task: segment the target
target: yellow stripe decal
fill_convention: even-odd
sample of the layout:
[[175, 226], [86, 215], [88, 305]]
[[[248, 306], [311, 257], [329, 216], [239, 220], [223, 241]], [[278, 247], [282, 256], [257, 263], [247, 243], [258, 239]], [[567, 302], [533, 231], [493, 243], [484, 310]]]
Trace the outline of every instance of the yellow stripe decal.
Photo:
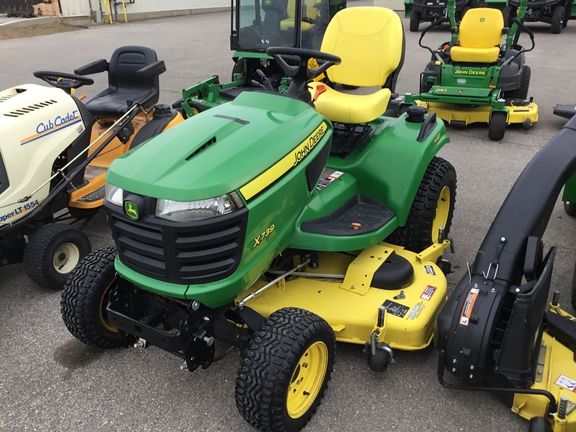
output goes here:
[[262, 191], [273, 183], [302, 161], [313, 149], [325, 134], [328, 128], [326, 122], [322, 122], [307, 138], [289, 153], [273, 166], [245, 185], [240, 188], [240, 192], [247, 201]]

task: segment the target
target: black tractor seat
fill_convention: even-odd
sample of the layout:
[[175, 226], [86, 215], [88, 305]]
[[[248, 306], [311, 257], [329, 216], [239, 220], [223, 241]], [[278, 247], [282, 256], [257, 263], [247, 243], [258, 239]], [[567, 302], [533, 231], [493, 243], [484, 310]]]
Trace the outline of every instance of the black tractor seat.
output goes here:
[[124, 46], [115, 50], [109, 62], [103, 59], [94, 62], [75, 70], [74, 73], [80, 75], [88, 75], [108, 71], [108, 88], [86, 99], [84, 103], [92, 115], [99, 117], [121, 117], [134, 102], [147, 108], [157, 103], [159, 99], [159, 77], [166, 69], [163, 61], [158, 61], [156, 53], [153, 49], [142, 46]]

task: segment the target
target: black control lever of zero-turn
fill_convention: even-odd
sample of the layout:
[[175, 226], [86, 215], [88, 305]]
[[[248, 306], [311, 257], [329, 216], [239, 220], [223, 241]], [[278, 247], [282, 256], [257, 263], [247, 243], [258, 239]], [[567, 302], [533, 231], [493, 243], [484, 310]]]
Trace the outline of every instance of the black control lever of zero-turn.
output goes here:
[[260, 87], [267, 91], [274, 92], [274, 88], [273, 88], [271, 80], [259, 69], [258, 70], [257, 68], [256, 73], [261, 80], [261, 82], [255, 80], [251, 80], [251, 84], [255, 86]]

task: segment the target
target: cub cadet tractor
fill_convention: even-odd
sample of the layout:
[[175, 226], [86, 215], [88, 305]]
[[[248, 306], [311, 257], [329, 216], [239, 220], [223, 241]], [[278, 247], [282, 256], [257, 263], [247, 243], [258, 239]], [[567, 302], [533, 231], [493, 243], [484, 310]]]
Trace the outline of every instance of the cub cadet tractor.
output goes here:
[[[231, 11], [231, 25], [230, 48], [235, 51], [233, 57], [235, 63], [232, 72], [232, 80], [228, 83], [220, 83], [219, 76], [214, 76], [183, 91], [183, 99], [173, 106], [181, 109], [183, 114], [188, 117], [219, 104], [231, 101], [244, 90], [260, 90], [280, 92], [287, 90], [289, 80], [271, 55], [266, 54], [266, 49], [271, 46], [297, 47], [319, 50], [328, 23], [337, 12], [346, 7], [346, 0], [258, 0], [252, 1], [232, 0]], [[311, 67], [317, 67], [315, 60], [311, 59]]]
[[[393, 10], [377, 7], [356, 7], [339, 11], [329, 25], [320, 51], [288, 47], [270, 47], [266, 51], [292, 80], [286, 92], [243, 92], [231, 102], [204, 111], [114, 161], [108, 173], [105, 207], [116, 246], [90, 253], [71, 274], [62, 293], [61, 310], [65, 326], [83, 343], [103, 348], [152, 344], [180, 357], [190, 371], [211, 366], [217, 339], [242, 349], [242, 359], [236, 382], [236, 404], [243, 417], [259, 430], [298, 431], [306, 424], [320, 404], [332, 372], [337, 341], [365, 345], [370, 369], [383, 372], [393, 359], [393, 350], [420, 350], [432, 343], [433, 320], [446, 298], [448, 263], [443, 257], [455, 203], [456, 173], [451, 164], [435, 155], [449, 141], [442, 121], [415, 106], [397, 118], [381, 117], [390, 100], [404, 56], [404, 34], [401, 19]], [[325, 72], [330, 80], [352, 86], [379, 88], [375, 93], [362, 95], [346, 94], [309, 79]], [[322, 64], [312, 71], [308, 65], [313, 57]]]
[[[489, 139], [494, 140], [503, 140], [505, 132], [508, 123], [520, 123], [527, 129], [538, 120], [538, 107], [531, 99], [527, 100], [530, 82], [531, 70], [525, 63], [525, 53], [534, 49], [534, 37], [532, 32], [523, 25], [522, 20], [526, 10], [526, 0], [522, 0], [519, 14], [510, 29], [504, 27], [501, 10], [490, 8], [475, 8], [468, 11], [457, 28], [454, 16], [454, 0], [449, 0], [448, 17], [434, 23], [423, 31], [418, 44], [431, 52], [432, 58], [420, 78], [420, 94], [406, 94], [404, 104], [419, 104], [425, 106], [429, 112], [435, 111], [436, 115], [452, 125], [465, 126], [471, 123], [489, 123]], [[448, 19], [454, 30], [450, 42], [444, 43], [435, 51], [421, 43], [427, 31]], [[530, 35], [532, 46], [529, 50], [517, 44], [521, 28]], [[501, 45], [503, 33], [507, 33], [505, 43]]]
[[[106, 172], [113, 159], [183, 119], [168, 106], [155, 106], [159, 96], [158, 75], [165, 71], [164, 63], [157, 60], [155, 51], [146, 47], [128, 46], [116, 49], [110, 62], [103, 60], [69, 74], [57, 72], [39, 71], [33, 74], [58, 88], [53, 88], [31, 84], [20, 85], [0, 92], [0, 129], [6, 134], [0, 145], [0, 265], [22, 262], [29, 277], [40, 285], [54, 289], [61, 289], [69, 273], [83, 256], [90, 252], [90, 241], [81, 230], [103, 205]], [[83, 102], [72, 94], [74, 89], [94, 82], [82, 74], [108, 70], [109, 88]], [[82, 223], [80, 229], [60, 222]]]
[[[559, 292], [555, 292], [546, 312], [553, 264], [556, 250], [553, 246], [544, 258], [542, 238], [561, 189], [568, 178], [576, 173], [576, 118], [573, 118], [530, 162], [519, 177], [499, 211], [478, 251], [474, 264], [462, 278], [437, 318], [436, 345], [439, 351], [438, 376], [442, 385], [452, 389], [492, 391], [513, 397], [512, 410], [530, 421], [530, 432], [567, 432], [576, 430], [575, 396], [576, 380], [576, 319], [559, 307]], [[445, 369], [451, 374], [453, 379], [444, 378]]]
[[[416, 33], [419, 29], [420, 23], [425, 22], [434, 22], [447, 16], [448, 0], [436, 0], [432, 1], [424, 0], [407, 0], [405, 3], [405, 17], [410, 19], [409, 24], [409, 30]], [[455, 15], [458, 22], [460, 22], [466, 11], [470, 9], [472, 2], [471, 0], [456, 0], [455, 5]]]

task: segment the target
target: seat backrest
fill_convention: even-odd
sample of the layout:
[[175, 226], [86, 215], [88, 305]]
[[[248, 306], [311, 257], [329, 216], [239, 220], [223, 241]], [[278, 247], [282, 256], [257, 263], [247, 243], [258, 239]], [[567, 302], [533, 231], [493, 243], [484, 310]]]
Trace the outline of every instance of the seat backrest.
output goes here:
[[458, 33], [459, 46], [466, 48], [475, 48], [479, 49], [486, 48], [492, 48], [501, 44], [502, 32], [504, 25], [503, 15], [499, 9], [493, 8], [474, 8], [467, 11], [462, 20], [459, 26]]
[[[304, 0], [303, 3], [306, 9], [306, 15], [308, 18], [315, 19], [319, 13], [320, 9], [313, 7], [323, 0]], [[295, 18], [297, 0], [288, 0], [287, 7], [287, 14], [289, 18]]]
[[109, 87], [112, 90], [125, 89], [137, 89], [144, 90], [159, 89], [159, 80], [158, 76], [137, 76], [136, 72], [144, 67], [157, 61], [157, 56], [155, 51], [149, 47], [139, 46], [124, 46], [115, 50], [109, 63], [109, 73], [108, 77]]
[[323, 39], [321, 51], [333, 54], [341, 57], [342, 61], [340, 65], [329, 68], [327, 72], [329, 80], [337, 83], [363, 87], [387, 87], [393, 92], [397, 76], [403, 63], [404, 53], [404, 32], [401, 20], [397, 13], [387, 8], [365, 6], [349, 8], [339, 11], [330, 22]]

